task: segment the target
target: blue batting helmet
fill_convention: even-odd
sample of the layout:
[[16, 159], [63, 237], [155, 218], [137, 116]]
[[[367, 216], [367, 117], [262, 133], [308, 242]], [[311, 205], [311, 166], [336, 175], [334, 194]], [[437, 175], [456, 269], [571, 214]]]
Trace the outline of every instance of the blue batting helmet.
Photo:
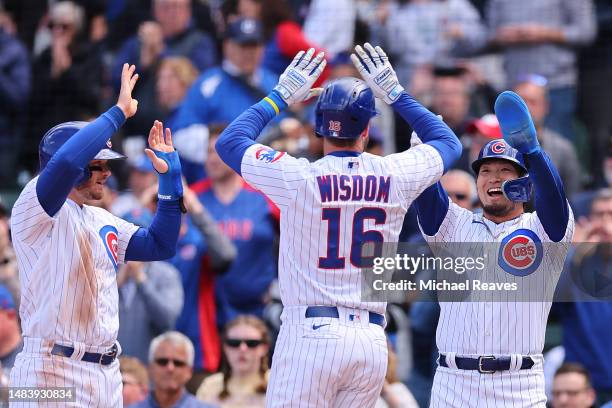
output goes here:
[[[52, 157], [67, 140], [80, 130], [86, 126], [89, 122], [76, 121], [71, 122], [65, 122], [55, 126], [46, 132], [41, 141], [39, 147], [39, 157], [40, 171], [43, 170]], [[112, 160], [125, 158], [125, 156], [111, 149], [110, 139], [107, 143], [108, 148], [104, 148], [99, 151], [93, 159], [96, 160]], [[89, 177], [88, 170], [85, 170], [85, 174], [79, 180], [77, 184], [87, 180]]]
[[356, 139], [367, 127], [370, 119], [376, 115], [374, 95], [370, 88], [361, 80], [353, 77], [348, 77], [335, 80], [329, 83], [324, 89], [317, 102], [315, 109], [315, 133], [320, 136], [344, 139]]
[[532, 185], [528, 175], [528, 171], [524, 161], [524, 155], [512, 147], [502, 139], [497, 139], [489, 142], [480, 150], [478, 158], [472, 164], [473, 171], [478, 175], [480, 167], [485, 161], [493, 159], [498, 159], [510, 161], [519, 169], [521, 173], [518, 179], [504, 181], [501, 188], [504, 195], [511, 201], [524, 202], [529, 201], [531, 193]]

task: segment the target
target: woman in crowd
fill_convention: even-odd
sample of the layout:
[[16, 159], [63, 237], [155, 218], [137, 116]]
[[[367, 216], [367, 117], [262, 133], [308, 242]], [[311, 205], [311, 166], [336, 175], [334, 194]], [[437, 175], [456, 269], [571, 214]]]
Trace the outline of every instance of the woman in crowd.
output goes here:
[[197, 398], [205, 402], [215, 404], [223, 408], [248, 408], [264, 407], [269, 368], [268, 363], [268, 354], [270, 341], [268, 331], [264, 322], [255, 316], [241, 315], [227, 324], [223, 334], [223, 358], [221, 372], [206, 378], [198, 390]]

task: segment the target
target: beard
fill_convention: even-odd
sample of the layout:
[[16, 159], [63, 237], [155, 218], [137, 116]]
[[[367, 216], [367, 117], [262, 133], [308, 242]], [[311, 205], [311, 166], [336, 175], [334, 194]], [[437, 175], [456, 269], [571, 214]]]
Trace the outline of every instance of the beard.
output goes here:
[[510, 202], [494, 204], [486, 205], [481, 202], [481, 206], [483, 209], [483, 213], [486, 214], [491, 215], [495, 217], [502, 217], [508, 215], [514, 208], [514, 203]]

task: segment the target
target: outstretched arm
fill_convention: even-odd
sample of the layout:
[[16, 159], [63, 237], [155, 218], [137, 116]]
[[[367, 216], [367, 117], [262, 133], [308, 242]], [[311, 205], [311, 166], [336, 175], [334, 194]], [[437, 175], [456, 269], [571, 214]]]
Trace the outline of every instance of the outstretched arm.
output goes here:
[[324, 53], [320, 52], [314, 57], [314, 49], [310, 48], [308, 52], [300, 51], [279, 79], [279, 83], [270, 94], [261, 101], [252, 106], [243, 113], [227, 127], [216, 142], [216, 148], [221, 159], [240, 175], [243, 156], [247, 149], [254, 144], [257, 137], [270, 120], [283, 109], [294, 103], [306, 100], [319, 92], [318, 88], [310, 89], [325, 67]]
[[151, 129], [148, 140], [150, 149], [144, 150], [159, 175], [158, 184], [158, 207], [150, 228], [139, 228], [131, 237], [126, 251], [125, 260], [151, 261], [156, 260], [163, 260], [173, 257], [176, 251], [176, 245], [178, 238], [181, 221], [182, 198], [183, 194], [180, 163], [177, 152], [173, 148], [171, 132], [169, 128], [163, 129], [163, 123], [156, 121]]
[[139, 75], [135, 73], [135, 66], [123, 65], [121, 91], [116, 105], [103, 114], [94, 121], [78, 131], [60, 147], [42, 171], [36, 186], [37, 196], [42, 207], [49, 216], [54, 216], [64, 203], [70, 192], [75, 185], [83, 181], [82, 177], [85, 167], [106, 144], [114, 132], [118, 130], [125, 120], [135, 114], [137, 109], [137, 101], [130, 96]]
[[515, 92], [505, 91], [498, 96], [495, 105], [495, 111], [501, 127], [504, 139], [509, 144], [524, 155], [525, 163], [529, 173], [529, 178], [533, 181], [535, 192], [535, 205], [537, 214], [546, 232], [552, 241], [559, 242], [564, 236], [568, 225], [570, 210], [559, 174], [547, 155], [541, 148], [537, 139], [535, 127], [525, 103]]
[[363, 49], [360, 45], [355, 47], [356, 54], [351, 55], [352, 61], [376, 96], [389, 104], [406, 120], [419, 136], [424, 143], [430, 145], [436, 149], [442, 158], [444, 171], [448, 170], [451, 166], [461, 155], [462, 147], [457, 137], [448, 126], [406, 92], [400, 84], [385, 52], [379, 46], [375, 47], [366, 42]]

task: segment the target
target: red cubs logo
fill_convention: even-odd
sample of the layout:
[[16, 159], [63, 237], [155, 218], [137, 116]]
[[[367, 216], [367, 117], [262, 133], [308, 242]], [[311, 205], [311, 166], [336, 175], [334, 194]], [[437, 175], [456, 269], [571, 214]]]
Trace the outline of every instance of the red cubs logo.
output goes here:
[[285, 152], [280, 152], [276, 150], [272, 149], [268, 147], [261, 147], [256, 150], [255, 154], [255, 158], [266, 163], [273, 163], [281, 159]]
[[542, 260], [543, 251], [541, 242], [539, 238], [533, 231], [525, 229], [521, 229], [514, 232], [502, 240], [498, 260], [499, 265], [507, 272], [517, 276], [525, 276], [530, 274], [538, 268]]
[[492, 152], [496, 154], [500, 154], [504, 152], [506, 150], [506, 146], [504, 142], [503, 141], [499, 141], [494, 143], [493, 143], [490, 148]]
[[341, 122], [337, 121], [330, 120], [329, 123], [329, 130], [335, 132], [340, 132], [341, 130]]
[[99, 234], [103, 241], [106, 250], [110, 260], [116, 271], [118, 264], [118, 233], [115, 227], [107, 225], [100, 229]]

